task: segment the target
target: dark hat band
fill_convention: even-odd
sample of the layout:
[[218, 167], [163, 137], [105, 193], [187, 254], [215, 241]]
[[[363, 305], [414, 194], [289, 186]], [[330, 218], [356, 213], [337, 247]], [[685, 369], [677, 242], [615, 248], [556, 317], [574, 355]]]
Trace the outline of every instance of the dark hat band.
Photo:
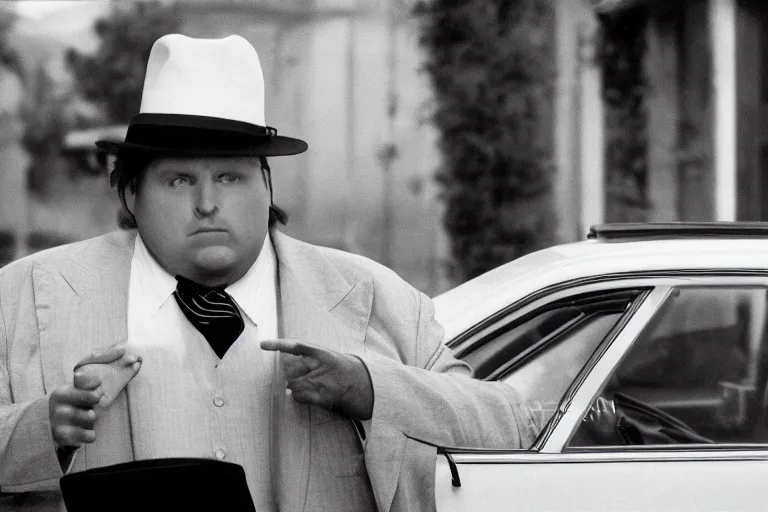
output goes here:
[[270, 138], [277, 135], [277, 130], [271, 127], [260, 126], [238, 121], [202, 116], [170, 114], [138, 114], [131, 119], [125, 139], [125, 143], [166, 148], [170, 150], [183, 150], [193, 148], [199, 151], [208, 149], [218, 151], [239, 150], [263, 143]]
[[227, 119], [206, 116], [171, 114], [138, 114], [131, 119], [124, 141], [104, 140], [95, 141], [98, 148], [113, 154], [139, 152], [157, 155], [202, 156], [279, 156], [299, 154], [307, 150], [307, 144], [303, 140], [277, 135], [276, 128]]
[[181, 114], [162, 114], [145, 113], [134, 115], [130, 121], [130, 126], [153, 126], [176, 127], [196, 128], [230, 132], [236, 132], [255, 136], [276, 135], [277, 133], [276, 129], [240, 121], [208, 116]]

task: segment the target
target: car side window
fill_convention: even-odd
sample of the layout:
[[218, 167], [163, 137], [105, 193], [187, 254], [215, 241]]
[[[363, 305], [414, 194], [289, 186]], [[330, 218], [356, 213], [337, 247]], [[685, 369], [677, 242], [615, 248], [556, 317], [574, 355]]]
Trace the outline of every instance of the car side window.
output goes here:
[[621, 312], [610, 312], [594, 314], [583, 318], [566, 333], [546, 346], [538, 356], [531, 359], [500, 379], [511, 387], [522, 397], [534, 414], [534, 421], [541, 430], [554, 414], [559, 403], [586, 363], [593, 352], [621, 318]]
[[753, 287], [681, 287], [673, 290], [611, 375], [583, 419], [570, 442], [569, 447], [690, 444], [768, 443], [764, 397], [768, 375], [768, 331], [766, 327], [766, 288]]
[[521, 396], [533, 413], [534, 421], [539, 429], [543, 428], [555, 412], [559, 403], [592, 354], [627, 312], [630, 306], [641, 294], [643, 290], [620, 290], [585, 294], [550, 303], [510, 323], [501, 324], [459, 356], [472, 366], [474, 378], [502, 381], [509, 385]]

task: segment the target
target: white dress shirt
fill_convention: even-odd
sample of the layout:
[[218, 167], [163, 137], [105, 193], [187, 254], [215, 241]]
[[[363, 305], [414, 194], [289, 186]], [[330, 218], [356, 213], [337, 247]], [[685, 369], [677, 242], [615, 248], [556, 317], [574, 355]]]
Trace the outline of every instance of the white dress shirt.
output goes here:
[[191, 457], [214, 458], [243, 465], [256, 510], [273, 510], [275, 505], [270, 471], [269, 446], [274, 353], [259, 349], [259, 341], [277, 338], [277, 261], [268, 233], [259, 256], [243, 278], [225, 288], [237, 304], [245, 324], [244, 331], [220, 361], [206, 340], [184, 316], [172, 295], [177, 281], [149, 253], [141, 238], [137, 235], [131, 267], [128, 306], [128, 346], [143, 357], [141, 370], [128, 387], [128, 401], [134, 452], [137, 460], [168, 457]]

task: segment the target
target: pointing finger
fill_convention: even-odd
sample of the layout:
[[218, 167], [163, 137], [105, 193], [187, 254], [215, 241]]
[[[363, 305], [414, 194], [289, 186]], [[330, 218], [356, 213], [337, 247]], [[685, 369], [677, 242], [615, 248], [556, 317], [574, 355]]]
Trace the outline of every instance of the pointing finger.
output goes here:
[[273, 351], [278, 351], [282, 350], [283, 346], [283, 342], [278, 340], [266, 340], [260, 342], [260, 347], [262, 350]]
[[277, 351], [297, 355], [302, 355], [297, 348], [298, 342], [294, 340], [279, 339], [277, 340], [265, 340], [260, 343], [260, 347], [264, 350], [273, 351]]
[[262, 341], [260, 345], [262, 349], [272, 351], [277, 351], [298, 356], [306, 356], [317, 357], [321, 356], [323, 350], [313, 346], [293, 340], [283, 339], [279, 339], [277, 340], [272, 340]]

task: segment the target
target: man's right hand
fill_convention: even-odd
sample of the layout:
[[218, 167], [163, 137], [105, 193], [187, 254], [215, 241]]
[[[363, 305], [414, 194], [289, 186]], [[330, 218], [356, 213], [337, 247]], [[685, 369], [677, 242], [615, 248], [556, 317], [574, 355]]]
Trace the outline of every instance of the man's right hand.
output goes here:
[[[125, 343], [118, 343], [102, 350], [91, 354], [81, 360], [75, 365], [74, 382], [75, 387], [79, 389], [97, 389], [102, 395], [97, 407], [96, 411], [106, 408], [110, 405], [137, 374], [141, 367], [142, 357], [130, 351]], [[89, 387], [97, 382], [96, 388]]]
[[57, 447], [77, 447], [84, 443], [93, 443], [96, 438], [94, 427], [100, 410], [109, 406], [116, 397], [139, 371], [141, 363], [141, 357], [128, 352], [126, 344], [120, 343], [91, 354], [80, 361], [75, 366], [72, 384], [60, 387], [51, 394], [49, 405], [49, 414], [53, 437]]
[[97, 416], [93, 408], [99, 402], [102, 393], [96, 390], [102, 383], [94, 378], [89, 382], [81, 384], [89, 386], [84, 389], [79, 389], [72, 384], [61, 387], [52, 392], [49, 402], [49, 414], [53, 437], [57, 448], [68, 446], [77, 447], [84, 443], [92, 443], [96, 438], [94, 427]]

